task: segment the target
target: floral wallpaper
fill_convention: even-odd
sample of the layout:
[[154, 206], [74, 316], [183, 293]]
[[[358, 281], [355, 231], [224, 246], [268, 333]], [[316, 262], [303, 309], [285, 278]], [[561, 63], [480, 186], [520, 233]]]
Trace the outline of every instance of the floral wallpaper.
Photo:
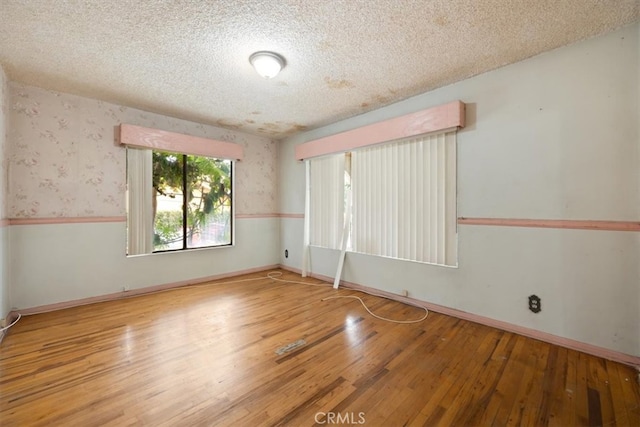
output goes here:
[[8, 92], [7, 79], [3, 69], [0, 66], [0, 220], [7, 218], [8, 170], [8, 159], [6, 137], [8, 114], [8, 110], [7, 106], [8, 102]]
[[235, 206], [237, 214], [264, 214], [275, 213], [277, 208], [276, 191], [276, 142], [269, 139], [146, 112], [105, 102], [13, 83], [9, 84], [8, 116], [10, 125], [7, 142], [9, 146], [8, 218], [80, 217], [95, 216], [126, 216], [125, 184], [126, 180], [126, 149], [116, 144], [115, 137], [118, 124], [126, 123], [241, 144], [244, 148], [245, 160], [236, 163]]

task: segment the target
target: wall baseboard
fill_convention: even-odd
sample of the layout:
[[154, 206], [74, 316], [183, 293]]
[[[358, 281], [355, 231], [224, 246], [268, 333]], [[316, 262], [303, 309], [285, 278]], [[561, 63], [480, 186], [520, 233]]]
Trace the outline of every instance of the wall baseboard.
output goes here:
[[[339, 283], [346, 288], [368, 292], [411, 305], [423, 307], [431, 311], [514, 333], [545, 342], [628, 365], [640, 369], [640, 357], [627, 354], [590, 344], [563, 337], [502, 321], [423, 301], [399, 295], [358, 284], [345, 281]], [[309, 272], [308, 276], [333, 284], [334, 278]], [[301, 270], [280, 264], [281, 269], [300, 274]]]
[[60, 310], [68, 308], [96, 303], [122, 299], [186, 286], [200, 284], [212, 281], [248, 274], [271, 270], [279, 268], [279, 265], [275, 264], [238, 271], [180, 281], [131, 290], [74, 300], [22, 309], [15, 309], [12, 313], [24, 315], [31, 315]]

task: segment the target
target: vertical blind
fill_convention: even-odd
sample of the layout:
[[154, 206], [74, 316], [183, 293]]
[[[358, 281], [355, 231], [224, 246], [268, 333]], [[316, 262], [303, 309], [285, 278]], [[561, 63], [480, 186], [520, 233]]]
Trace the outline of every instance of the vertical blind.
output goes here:
[[451, 266], [457, 265], [456, 210], [456, 132], [449, 132], [396, 143], [380, 145], [352, 152], [351, 167], [352, 215], [352, 247], [355, 252]]
[[135, 255], [152, 253], [154, 233], [153, 222], [153, 190], [152, 150], [127, 148], [127, 209], [128, 213], [127, 236], [127, 255]]
[[344, 190], [345, 158], [344, 154], [337, 154], [310, 160], [310, 220], [309, 225], [310, 229], [309, 244], [334, 249], [339, 249], [344, 225]]

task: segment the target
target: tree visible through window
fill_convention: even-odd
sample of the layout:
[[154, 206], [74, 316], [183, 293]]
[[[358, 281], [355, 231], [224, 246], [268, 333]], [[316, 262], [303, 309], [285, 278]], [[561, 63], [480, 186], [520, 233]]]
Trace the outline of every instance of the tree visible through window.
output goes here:
[[153, 207], [154, 251], [176, 250], [226, 245], [232, 244], [232, 193], [231, 178], [232, 166], [231, 161], [199, 156], [153, 151]]

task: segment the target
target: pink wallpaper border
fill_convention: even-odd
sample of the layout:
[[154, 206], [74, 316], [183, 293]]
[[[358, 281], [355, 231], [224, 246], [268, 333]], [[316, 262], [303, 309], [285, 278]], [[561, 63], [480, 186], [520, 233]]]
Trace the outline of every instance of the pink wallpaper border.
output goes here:
[[280, 214], [276, 213], [259, 213], [255, 214], [236, 214], [235, 217], [237, 219], [244, 219], [263, 218], [276, 218], [280, 216]]
[[126, 216], [114, 216], [112, 217], [77, 217], [33, 218], [12, 218], [8, 220], [10, 225], [30, 225], [53, 224], [66, 224], [89, 223], [103, 223], [126, 222]]
[[[126, 222], [126, 216], [113, 216], [111, 217], [65, 217], [43, 218], [13, 218], [0, 220], [0, 227], [20, 225], [41, 225], [64, 224], [93, 223], [113, 223]], [[303, 214], [262, 213], [261, 213], [256, 214], [238, 214], [234, 217], [239, 220], [250, 219], [281, 218], [304, 218]]]
[[526, 227], [533, 228], [575, 229], [596, 230], [621, 231], [629, 231], [636, 232], [640, 231], [640, 221], [617, 221], [595, 220], [566, 220], [544, 219], [523, 219], [501, 218], [480, 218], [458, 217], [458, 224], [469, 225], [494, 226]]
[[304, 214], [286, 213], [281, 213], [278, 215], [282, 218], [299, 219], [304, 219]]
[[235, 219], [240, 219], [263, 218], [296, 218], [303, 219], [305, 214], [276, 213], [270, 214], [260, 213], [255, 214], [237, 214]]

